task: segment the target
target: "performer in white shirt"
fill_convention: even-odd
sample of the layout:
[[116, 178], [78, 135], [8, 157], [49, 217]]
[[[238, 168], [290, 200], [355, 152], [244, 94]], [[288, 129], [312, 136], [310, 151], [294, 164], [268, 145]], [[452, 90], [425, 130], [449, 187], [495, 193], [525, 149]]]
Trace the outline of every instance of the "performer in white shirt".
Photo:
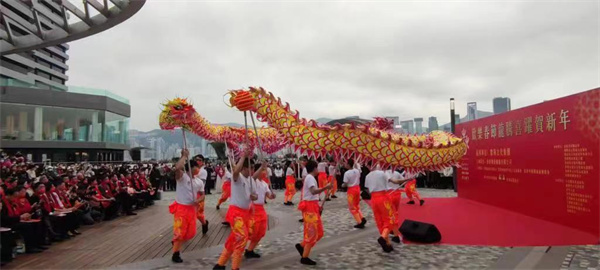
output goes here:
[[304, 195], [298, 209], [302, 211], [304, 223], [304, 237], [302, 243], [296, 244], [296, 248], [302, 257], [300, 261], [302, 264], [309, 265], [316, 265], [317, 263], [309, 258], [310, 252], [312, 248], [323, 236], [323, 227], [320, 212], [321, 210], [318, 201], [320, 193], [327, 190], [331, 189], [331, 183], [318, 189], [315, 177], [318, 173], [317, 166], [319, 165], [314, 161], [307, 161], [305, 167], [308, 173], [304, 180], [303, 189], [303, 193]]
[[183, 244], [194, 237], [196, 232], [197, 206], [201, 200], [197, 198], [197, 192], [201, 188], [196, 181], [192, 181], [192, 170], [198, 168], [198, 164], [193, 160], [188, 161], [191, 167], [185, 164], [189, 157], [189, 152], [186, 148], [181, 150], [182, 155], [175, 167], [176, 191], [176, 199], [169, 207], [169, 212], [174, 215], [174, 223], [173, 228], [174, 236], [172, 241], [173, 245], [173, 250], [172, 261], [176, 263], [182, 263], [183, 261], [180, 256], [180, 250]]
[[197, 208], [197, 219], [201, 222], [202, 226], [202, 233], [206, 234], [208, 230], [208, 222], [205, 218], [204, 212], [205, 204], [205, 193], [204, 191], [207, 174], [207, 172], [204, 168], [204, 157], [201, 155], [199, 155], [194, 158], [199, 167], [193, 168], [194, 178], [194, 185], [199, 187], [197, 190], [197, 199], [198, 203]]
[[328, 175], [329, 180], [329, 184], [330, 182], [332, 185], [332, 189], [330, 190], [331, 196], [329, 197], [334, 198], [334, 199], [338, 197], [335, 195], [337, 191], [337, 183], [336, 176], [338, 172], [337, 169], [335, 162], [331, 161], [329, 164], [328, 169], [329, 177]]
[[294, 194], [295, 196], [296, 190], [295, 185], [296, 181], [295, 174], [295, 170], [294, 170], [296, 167], [294, 162], [287, 161], [286, 165], [287, 169], [286, 170], [286, 178], [285, 183], [286, 189], [284, 194], [285, 196], [283, 205], [295, 205], [292, 201]]
[[232, 175], [230, 171], [232, 169], [228, 163], [226, 168], [227, 168], [223, 177], [222, 194], [216, 206], [217, 211], [218, 210], [220, 209], [220, 205], [226, 201], [231, 195], [231, 183]]
[[[327, 173], [328, 163], [323, 159], [319, 157], [317, 160], [318, 164], [317, 168], [318, 172], [318, 183], [319, 187], [323, 187], [323, 186], [327, 185], [328, 181]], [[326, 201], [330, 201], [330, 196], [329, 192], [325, 192], [325, 199]]]
[[[252, 192], [250, 178], [252, 164], [246, 161], [251, 153], [248, 150], [240, 159], [233, 170], [233, 174], [231, 186], [231, 202], [227, 213], [226, 218], [231, 227], [231, 232], [224, 245], [224, 249], [219, 258], [218, 262], [213, 269], [224, 269], [230, 257], [232, 258], [232, 269], [239, 269], [241, 264], [241, 260], [248, 241], [248, 227], [250, 220], [250, 212], [251, 202], [257, 200], [258, 196]], [[267, 164], [265, 161], [257, 172], [251, 178], [258, 178], [261, 172], [266, 169]]]
[[[395, 184], [391, 182], [388, 182], [388, 196], [390, 197], [392, 205], [397, 208], [399, 208], [399, 206], [403, 189], [402, 185]], [[385, 173], [392, 179], [405, 180], [404, 173], [404, 171], [400, 172], [393, 170], [386, 170]]]
[[400, 244], [400, 235], [398, 223], [399, 218], [397, 208], [393, 206], [390, 198], [388, 195], [388, 190], [389, 184], [400, 184], [404, 182], [403, 180], [392, 179], [391, 175], [383, 172], [378, 165], [376, 169], [367, 174], [365, 181], [365, 187], [369, 190], [371, 197], [371, 204], [375, 220], [381, 236], [378, 238], [378, 242], [381, 246], [384, 252], [390, 252], [394, 249], [389, 240], [389, 234], [393, 231], [395, 235], [392, 240]]
[[347, 196], [349, 209], [351, 213], [355, 219], [357, 223], [354, 227], [356, 228], [363, 229], [367, 221], [360, 210], [360, 171], [354, 167], [354, 159], [348, 159], [345, 164], [347, 170], [344, 175], [342, 187], [347, 187]]
[[[246, 258], [260, 258], [260, 255], [253, 251], [259, 242], [266, 234], [268, 222], [267, 214], [264, 207], [264, 203], [267, 197], [272, 200], [276, 198], [275, 194], [271, 190], [266, 182], [262, 179], [266, 176], [267, 172], [263, 171], [261, 176], [250, 181], [254, 181], [255, 192], [257, 196], [257, 200], [252, 202], [252, 212], [248, 230], [249, 230], [249, 245], [244, 254]], [[258, 163], [255, 167], [257, 171], [260, 170]]]

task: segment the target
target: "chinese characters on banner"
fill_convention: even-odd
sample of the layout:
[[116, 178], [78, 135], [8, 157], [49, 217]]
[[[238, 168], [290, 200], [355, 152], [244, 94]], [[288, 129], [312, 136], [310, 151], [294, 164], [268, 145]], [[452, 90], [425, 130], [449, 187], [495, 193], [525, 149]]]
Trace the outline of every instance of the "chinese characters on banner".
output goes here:
[[458, 174], [458, 186], [459, 196], [572, 227], [592, 233], [600, 237], [600, 209], [599, 205], [600, 187], [600, 124], [600, 88], [589, 91], [492, 116], [459, 124], [456, 128], [456, 134], [465, 134], [469, 139], [469, 151], [461, 162]]

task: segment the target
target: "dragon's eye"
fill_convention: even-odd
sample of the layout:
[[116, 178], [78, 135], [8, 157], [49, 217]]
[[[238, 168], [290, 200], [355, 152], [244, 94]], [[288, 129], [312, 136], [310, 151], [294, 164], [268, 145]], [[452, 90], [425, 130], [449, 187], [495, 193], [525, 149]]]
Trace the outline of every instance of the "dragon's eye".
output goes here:
[[180, 105], [178, 105], [174, 107], [176, 108], [174, 109], [178, 110], [182, 110], [184, 108]]

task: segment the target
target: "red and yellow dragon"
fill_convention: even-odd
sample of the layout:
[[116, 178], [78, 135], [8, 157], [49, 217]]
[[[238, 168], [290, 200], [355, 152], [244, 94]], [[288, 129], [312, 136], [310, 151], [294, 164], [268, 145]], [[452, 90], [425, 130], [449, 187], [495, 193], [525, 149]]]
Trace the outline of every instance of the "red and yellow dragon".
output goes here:
[[[226, 143], [228, 148], [234, 151], [235, 155], [239, 155], [240, 145], [246, 141], [246, 129], [221, 125], [212, 124], [198, 113], [194, 108], [186, 99], [176, 98], [164, 104], [164, 108], [159, 117], [159, 124], [162, 130], [172, 130], [178, 127], [188, 130], [201, 137], [207, 140]], [[269, 154], [275, 153], [283, 148], [287, 145], [285, 139], [275, 128], [257, 128], [262, 144], [261, 150]], [[250, 149], [254, 149], [257, 144], [257, 137], [253, 129], [249, 129], [248, 136]]]
[[[428, 170], [440, 170], [458, 163], [467, 151], [467, 144], [463, 139], [442, 131], [434, 131], [428, 134], [418, 135], [401, 134], [371, 125], [340, 124], [333, 126], [318, 124], [314, 121], [300, 118], [298, 111], [291, 111], [288, 102], [284, 105], [279, 98], [261, 88], [251, 87], [247, 90], [237, 90], [229, 91], [231, 105], [241, 110], [255, 112], [259, 121], [263, 121], [284, 136], [288, 144], [296, 149], [314, 156], [333, 155], [338, 158], [351, 157], [370, 162], [373, 166], [379, 165], [383, 168], [403, 168], [412, 173]], [[243, 104], [239, 104], [239, 95], [244, 96]], [[247, 101], [247, 96], [251, 96], [252, 102]]]
[[[348, 124], [331, 126], [318, 124], [314, 121], [300, 118], [298, 111], [291, 112], [288, 102], [284, 106], [281, 100], [261, 88], [251, 88], [247, 90], [237, 90], [229, 91], [231, 105], [243, 111], [250, 111], [256, 113], [257, 119], [268, 124], [269, 128], [259, 128], [258, 131], [263, 151], [270, 154], [278, 151], [289, 145], [298, 151], [314, 156], [332, 155], [339, 159], [351, 157], [370, 162], [373, 166], [379, 165], [383, 168], [403, 168], [412, 173], [428, 170], [440, 170], [458, 163], [467, 151], [467, 144], [463, 139], [442, 131], [434, 131], [428, 134], [418, 135], [400, 134], [391, 130], [390, 123], [378, 117], [373, 123], [364, 125]], [[239, 150], [239, 146], [246, 141], [246, 129], [211, 124], [197, 113], [187, 100], [177, 98], [166, 103], [159, 121], [162, 129], [173, 129], [180, 126], [208, 140], [225, 142], [231, 150]], [[253, 149], [258, 143], [255, 131], [248, 129], [249, 145]]]

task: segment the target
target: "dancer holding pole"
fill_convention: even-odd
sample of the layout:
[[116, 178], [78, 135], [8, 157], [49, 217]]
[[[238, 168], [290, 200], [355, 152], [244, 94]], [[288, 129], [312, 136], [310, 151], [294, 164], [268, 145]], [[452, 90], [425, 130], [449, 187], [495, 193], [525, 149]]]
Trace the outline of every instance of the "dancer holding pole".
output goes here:
[[197, 207], [203, 198], [197, 198], [195, 190], [200, 190], [201, 186], [193, 180], [193, 170], [198, 167], [198, 163], [189, 160], [189, 153], [187, 146], [185, 135], [185, 130], [182, 129], [183, 133], [183, 141], [184, 147], [181, 152], [181, 157], [175, 165], [176, 191], [176, 199], [169, 207], [170, 213], [174, 215], [174, 220], [173, 231], [174, 235], [172, 240], [173, 248], [172, 261], [176, 263], [182, 263], [183, 261], [180, 256], [180, 250], [182, 246], [186, 241], [190, 240], [195, 236], [196, 232]]
[[318, 174], [317, 163], [311, 160], [307, 162], [306, 167], [307, 171], [309, 172], [304, 181], [303, 188], [303, 196], [298, 208], [303, 213], [304, 233], [303, 241], [295, 245], [296, 248], [302, 257], [300, 261], [302, 264], [309, 265], [316, 265], [317, 263], [309, 258], [310, 252], [312, 248], [323, 236], [323, 227], [320, 213], [321, 211], [318, 201], [320, 193], [331, 189], [331, 182], [324, 187], [318, 188], [316, 179], [315, 178]]
[[[248, 134], [246, 133], [247, 143], [241, 157], [233, 170], [233, 181], [231, 185], [231, 202], [226, 217], [226, 221], [231, 225], [231, 232], [225, 243], [224, 248], [217, 263], [213, 269], [224, 269], [229, 259], [232, 258], [232, 269], [239, 269], [241, 265], [241, 260], [248, 241], [249, 234], [248, 229], [251, 216], [251, 205], [252, 201], [256, 201], [258, 197], [253, 189], [252, 178], [258, 178], [260, 173], [266, 168], [266, 163], [263, 163], [259, 170], [251, 176], [251, 170], [252, 166], [250, 158], [252, 151], [248, 138]], [[244, 115], [247, 132], [247, 120], [245, 110]]]

